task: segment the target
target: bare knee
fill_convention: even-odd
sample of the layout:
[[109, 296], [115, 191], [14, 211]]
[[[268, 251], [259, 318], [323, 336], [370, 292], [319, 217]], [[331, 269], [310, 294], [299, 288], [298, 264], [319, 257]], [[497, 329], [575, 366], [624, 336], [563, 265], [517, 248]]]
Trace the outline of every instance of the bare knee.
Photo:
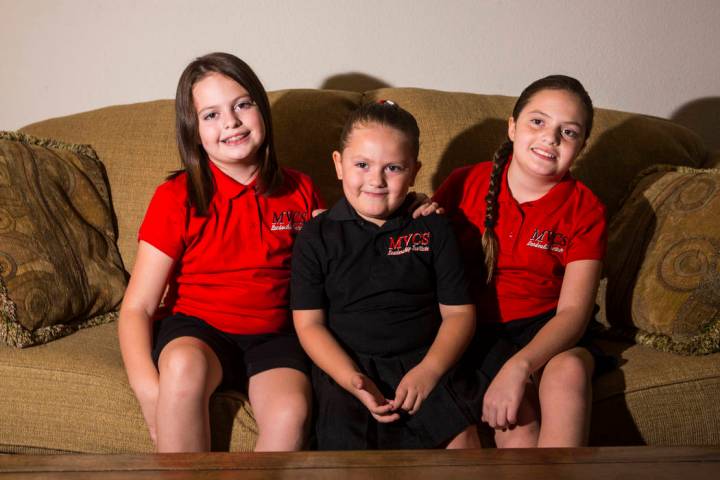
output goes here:
[[181, 338], [168, 344], [161, 353], [159, 363], [161, 390], [180, 398], [198, 398], [210, 395], [221, 379], [221, 368], [218, 361], [208, 347], [199, 346], [193, 342], [183, 342]]
[[259, 433], [255, 451], [284, 451], [300, 449], [304, 443], [309, 424], [311, 400], [311, 389], [309, 381], [306, 375], [300, 371], [288, 368], [277, 368], [260, 373], [250, 377], [249, 392], [250, 401], [258, 427]]
[[556, 355], [548, 362], [543, 371], [540, 386], [541, 396], [553, 392], [572, 392], [585, 396], [591, 387], [591, 380], [593, 364], [593, 360], [590, 354], [583, 349], [576, 349]]
[[[283, 398], [279, 398], [269, 406], [268, 413], [272, 419], [272, 423], [274, 427], [290, 432], [304, 432], [309, 421], [310, 403], [309, 395], [305, 395], [303, 391], [290, 394], [286, 394]], [[266, 427], [264, 424], [261, 428]]]

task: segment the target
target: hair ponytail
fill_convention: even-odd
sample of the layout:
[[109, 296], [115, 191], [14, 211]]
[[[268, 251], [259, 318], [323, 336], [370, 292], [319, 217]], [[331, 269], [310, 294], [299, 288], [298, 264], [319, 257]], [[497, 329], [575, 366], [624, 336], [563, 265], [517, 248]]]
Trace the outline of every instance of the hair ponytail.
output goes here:
[[489, 184], [488, 191], [485, 198], [486, 207], [486, 211], [484, 223], [484, 231], [482, 235], [482, 245], [485, 255], [485, 263], [487, 274], [487, 284], [491, 281], [497, 260], [499, 245], [497, 237], [494, 228], [497, 221], [497, 209], [498, 197], [502, 180], [502, 173], [509, 157], [513, 149], [513, 142], [508, 140], [501, 145], [496, 151], [493, 158], [493, 164]]
[[366, 126], [369, 124], [377, 124], [395, 129], [404, 134], [409, 146], [413, 159], [416, 161], [419, 153], [419, 143], [420, 131], [416, 120], [414, 116], [395, 102], [390, 100], [380, 100], [375, 102], [365, 103], [360, 106], [350, 114], [346, 120], [341, 134], [339, 150], [342, 151], [346, 148], [350, 137], [355, 127], [359, 126]]

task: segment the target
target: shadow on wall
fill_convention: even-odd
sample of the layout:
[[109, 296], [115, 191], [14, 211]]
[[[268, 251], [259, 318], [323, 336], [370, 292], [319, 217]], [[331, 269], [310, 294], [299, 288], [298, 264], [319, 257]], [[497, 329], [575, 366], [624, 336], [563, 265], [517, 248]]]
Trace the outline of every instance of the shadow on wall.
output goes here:
[[326, 79], [320, 87], [321, 89], [330, 90], [342, 90], [362, 93], [366, 91], [389, 87], [393, 86], [386, 82], [373, 76], [358, 72], [349, 72], [334, 75]]
[[670, 122], [641, 115], [636, 115], [601, 133], [575, 163], [572, 170], [573, 175], [587, 185], [603, 202], [607, 208], [608, 218], [612, 219], [619, 209], [637, 175], [645, 169], [656, 164], [679, 165], [700, 168], [705, 159], [704, 149], [696, 140], [695, 135], [690, 135]]
[[451, 140], [442, 156], [432, 179], [432, 187], [434, 192], [454, 169], [479, 162], [492, 160], [494, 154], [497, 149], [507, 137], [507, 122], [499, 119], [487, 119], [481, 123], [471, 126]]
[[694, 100], [682, 106], [673, 113], [670, 119], [675, 122], [689, 128], [699, 135], [709, 150], [720, 150], [720, 97], [707, 97]]

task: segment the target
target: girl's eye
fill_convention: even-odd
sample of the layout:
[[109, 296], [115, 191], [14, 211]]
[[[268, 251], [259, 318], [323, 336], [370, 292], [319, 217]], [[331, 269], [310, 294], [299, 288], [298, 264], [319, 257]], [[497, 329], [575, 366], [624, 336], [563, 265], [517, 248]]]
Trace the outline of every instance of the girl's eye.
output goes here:
[[543, 123], [542, 119], [534, 118], [530, 120], [530, 123], [535, 126], [541, 126]]
[[567, 137], [573, 139], [577, 139], [579, 136], [579, 132], [576, 131], [572, 129], [565, 129], [561, 132]]
[[215, 112], [210, 112], [203, 116], [203, 120], [211, 120], [217, 118], [217, 113]]
[[390, 172], [394, 173], [398, 173], [404, 170], [404, 169], [402, 166], [398, 165], [389, 165], [385, 168]]
[[355, 166], [359, 168], [364, 169], [367, 167], [367, 163], [365, 162], [357, 162], [356, 161]]
[[250, 108], [254, 106], [254, 102], [246, 100], [244, 101], [238, 102], [235, 106], [236, 111], [237, 110], [245, 110]]

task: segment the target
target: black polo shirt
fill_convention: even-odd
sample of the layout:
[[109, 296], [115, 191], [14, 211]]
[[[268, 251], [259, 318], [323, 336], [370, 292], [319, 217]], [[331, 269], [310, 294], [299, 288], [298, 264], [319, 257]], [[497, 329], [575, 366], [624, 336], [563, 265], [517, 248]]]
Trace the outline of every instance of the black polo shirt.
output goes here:
[[296, 240], [292, 256], [291, 307], [295, 310], [325, 309], [327, 313], [327, 326], [345, 348], [359, 353], [373, 355], [394, 355], [427, 347], [434, 341], [441, 321], [438, 304], [457, 305], [471, 304], [459, 251], [449, 220], [439, 214], [412, 219], [404, 204], [380, 227], [361, 218], [343, 197], [334, 207], [306, 223]]

